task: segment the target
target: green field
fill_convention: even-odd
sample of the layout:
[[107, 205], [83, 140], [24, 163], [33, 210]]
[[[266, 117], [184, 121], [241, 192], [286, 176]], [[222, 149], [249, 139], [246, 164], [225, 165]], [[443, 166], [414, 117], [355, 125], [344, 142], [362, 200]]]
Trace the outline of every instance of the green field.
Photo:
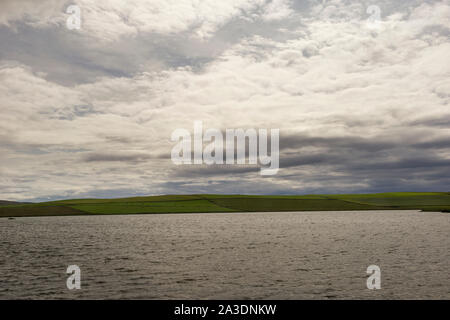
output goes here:
[[414, 210], [450, 212], [450, 193], [384, 193], [382, 194], [315, 195], [287, 196], [222, 195], [175, 195], [140, 197], [113, 199], [78, 199], [26, 204], [21, 204], [5, 202], [0, 206], [0, 217], [86, 215], [131, 214], [180, 213], [249, 212], [314, 211], [340, 211], [363, 210]]

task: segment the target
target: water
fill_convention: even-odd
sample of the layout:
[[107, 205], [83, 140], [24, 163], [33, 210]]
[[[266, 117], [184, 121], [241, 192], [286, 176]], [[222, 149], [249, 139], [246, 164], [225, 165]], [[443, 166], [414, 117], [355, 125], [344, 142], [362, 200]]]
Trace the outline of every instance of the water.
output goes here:
[[[425, 213], [413, 211], [254, 213], [142, 215], [73, 217], [48, 217], [0, 219], [0, 299], [45, 299], [74, 298], [89, 299], [332, 299], [354, 298], [369, 299], [450, 299], [450, 223], [448, 213]], [[81, 290], [69, 291], [66, 287], [67, 267], [74, 264], [81, 268]], [[367, 267], [374, 264], [381, 268], [381, 290], [366, 289]]]

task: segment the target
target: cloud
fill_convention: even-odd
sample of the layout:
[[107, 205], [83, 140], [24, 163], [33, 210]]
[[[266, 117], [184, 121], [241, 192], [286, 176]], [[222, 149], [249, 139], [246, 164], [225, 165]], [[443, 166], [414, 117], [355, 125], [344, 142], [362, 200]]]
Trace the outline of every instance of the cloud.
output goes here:
[[[367, 28], [366, 2], [358, 1], [330, 1], [323, 4], [313, 2], [310, 6], [288, 1], [162, 2], [112, 2], [75, 1], [84, 9], [84, 27], [78, 35], [59, 29], [57, 23], [30, 25], [31, 5], [24, 5], [4, 14], [0, 20], [9, 25], [0, 29], [0, 36], [10, 44], [0, 55], [0, 169], [0, 198], [18, 200], [103, 195], [216, 192], [231, 193], [269, 193], [356, 192], [440, 190], [448, 189], [449, 139], [449, 66], [447, 62], [450, 51], [448, 36], [450, 4], [446, 1], [396, 3], [382, 0], [382, 29]], [[205, 128], [280, 128], [280, 174], [261, 178], [258, 168], [247, 166], [175, 166], [170, 160], [171, 132], [179, 127], [193, 131], [193, 121], [202, 120]], [[24, 55], [21, 40], [43, 50], [41, 55]], [[16, 26], [19, 38], [12, 37], [11, 26]], [[243, 37], [238, 30], [247, 26]]]
[[147, 154], [133, 153], [128, 153], [130, 154], [124, 153], [91, 153], [85, 156], [84, 161], [89, 162], [140, 162], [145, 161], [151, 158], [151, 156]]
[[269, 21], [275, 20], [284, 19], [294, 14], [294, 11], [291, 6], [292, 6], [291, 1], [287, 0], [273, 0], [268, 2], [268, 4], [264, 7], [264, 11], [262, 15], [262, 19]]
[[2, 0], [0, 3], [0, 25], [5, 25], [13, 28], [15, 22], [20, 21], [25, 21], [29, 24], [35, 27], [42, 27], [52, 25], [62, 21], [62, 17], [60, 15], [64, 7], [64, 3], [68, 1], [54, 0], [42, 0], [38, 1], [28, 0]]
[[236, 0], [222, 1], [208, 0], [204, 1], [186, 0], [177, 0], [157, 1], [137, 0], [129, 1], [113, 0], [106, 3], [93, 0], [80, 0], [68, 1], [46, 0], [36, 6], [33, 1], [24, 0], [12, 1], [3, 1], [0, 7], [3, 13], [0, 17], [0, 23], [9, 26], [14, 23], [19, 22], [41, 27], [55, 25], [62, 26], [69, 16], [65, 12], [69, 4], [78, 6], [81, 11], [81, 27], [80, 32], [85, 35], [94, 37], [103, 41], [116, 41], [122, 37], [129, 36], [135, 36], [141, 33], [172, 34], [189, 32], [189, 35], [195, 38], [204, 39], [211, 37], [218, 29], [233, 19], [253, 19], [276, 20], [283, 19], [291, 14], [290, 3], [285, 0]]

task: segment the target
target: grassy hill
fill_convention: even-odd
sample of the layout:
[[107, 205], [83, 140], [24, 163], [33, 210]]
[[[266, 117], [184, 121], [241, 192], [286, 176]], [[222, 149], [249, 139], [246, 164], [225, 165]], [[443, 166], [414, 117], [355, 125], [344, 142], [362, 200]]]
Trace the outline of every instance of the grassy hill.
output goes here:
[[385, 193], [381, 194], [316, 195], [290, 196], [263, 196], [241, 195], [175, 195], [140, 197], [113, 199], [77, 199], [28, 204], [8, 203], [0, 207], [0, 217], [37, 216], [91, 215], [116, 214], [185, 213], [226, 212], [297, 211], [340, 211], [363, 210], [414, 210], [450, 212], [450, 193]]
[[20, 202], [10, 201], [0, 200], [0, 207], [5, 206], [18, 205], [25, 204], [29, 204], [24, 202]]

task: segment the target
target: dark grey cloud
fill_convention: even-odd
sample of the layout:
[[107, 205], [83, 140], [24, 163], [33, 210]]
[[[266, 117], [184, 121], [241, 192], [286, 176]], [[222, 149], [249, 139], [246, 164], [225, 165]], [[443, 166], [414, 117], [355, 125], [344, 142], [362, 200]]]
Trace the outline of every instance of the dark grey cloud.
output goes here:
[[134, 153], [127, 153], [129, 154], [123, 153], [89, 153], [83, 157], [83, 161], [88, 162], [140, 162], [147, 161], [154, 158], [153, 156], [148, 154]]
[[131, 77], [142, 72], [142, 68], [149, 72], [188, 66], [194, 70], [198, 70], [211, 60], [232, 44], [214, 40], [205, 43], [198, 40], [188, 42], [184, 41], [186, 34], [164, 36], [157, 34], [148, 34], [124, 38], [117, 42], [98, 44], [94, 39], [69, 31], [62, 26], [56, 29], [38, 29], [18, 24], [16, 32], [0, 24], [0, 42], [9, 44], [0, 50], [0, 60], [16, 61], [25, 65], [32, 66], [34, 71], [45, 73], [45, 78], [63, 85], [72, 85], [95, 82], [99, 77]]
[[443, 128], [445, 129], [450, 127], [450, 114], [446, 114], [437, 118], [428, 118], [417, 120], [410, 122], [410, 125], [417, 126], [436, 127]]
[[[275, 193], [296, 194], [300, 189], [302, 193], [380, 192], [393, 191], [422, 191], [426, 190], [433, 191], [446, 190], [450, 187], [450, 158], [437, 151], [449, 148], [448, 141], [442, 137], [420, 143], [415, 143], [407, 138], [397, 137], [394, 141], [390, 141], [384, 137], [362, 138], [358, 136], [342, 137], [313, 137], [302, 134], [280, 136], [281, 151], [280, 160], [280, 172], [275, 178], [284, 182], [285, 187], [281, 188], [268, 183], [267, 187]], [[227, 184], [239, 185], [238, 180], [247, 179], [254, 182], [259, 170], [257, 166], [244, 165], [236, 166], [219, 165], [207, 166], [190, 165], [174, 169], [171, 175], [174, 179], [183, 178], [183, 182], [176, 183], [177, 189], [182, 193], [188, 191], [192, 183], [205, 182], [212, 179], [218, 183], [207, 188], [228, 190]], [[312, 147], [314, 151], [306, 151]], [[320, 187], [310, 187], [318, 184]], [[268, 179], [264, 179], [264, 185]], [[259, 193], [253, 189], [255, 194]]]
[[308, 147], [321, 147], [330, 148], [332, 147], [336, 149], [341, 148], [348, 149], [348, 148], [357, 150], [368, 151], [379, 151], [394, 148], [398, 143], [391, 141], [388, 137], [369, 138], [365, 138], [358, 136], [336, 137], [316, 137], [302, 134], [304, 135], [283, 135], [280, 139], [280, 150], [301, 148]]
[[259, 174], [260, 167], [255, 165], [228, 165], [224, 164], [222, 165], [185, 165], [181, 166], [178, 170], [175, 170], [172, 174], [173, 177], [185, 177], [189, 178], [200, 177], [231, 176], [238, 177], [244, 174], [250, 173], [255, 174]]

